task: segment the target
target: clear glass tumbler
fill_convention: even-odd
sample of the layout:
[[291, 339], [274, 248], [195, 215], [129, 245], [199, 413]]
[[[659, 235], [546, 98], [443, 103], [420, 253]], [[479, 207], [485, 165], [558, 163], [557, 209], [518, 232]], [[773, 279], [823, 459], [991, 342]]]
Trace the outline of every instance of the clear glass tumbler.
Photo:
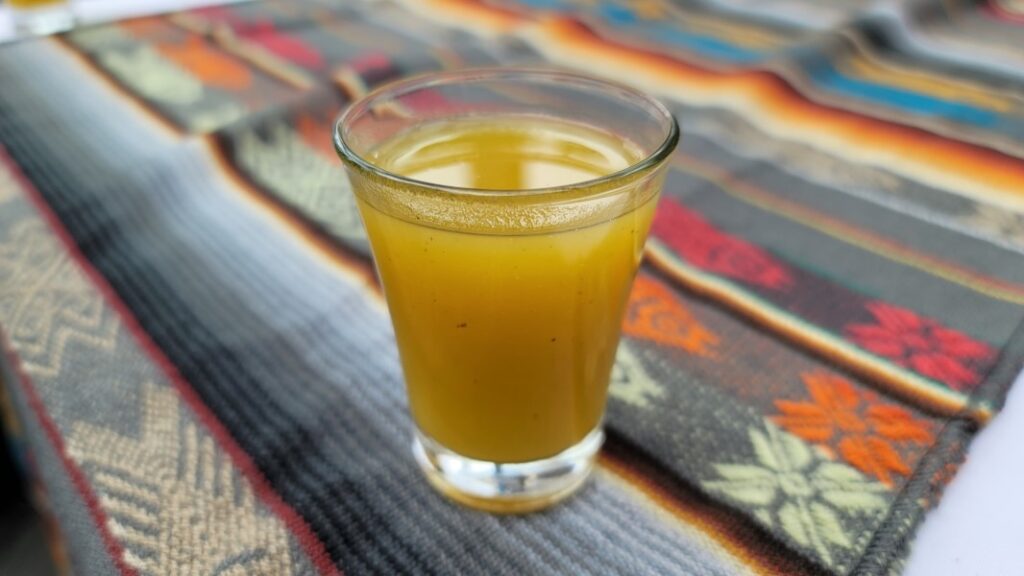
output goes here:
[[19, 34], [32, 35], [41, 35], [50, 34], [70, 29], [74, 23], [74, 17], [69, 0], [8, 0], [7, 4], [11, 10], [12, 17], [16, 30]]
[[512, 69], [480, 69], [424, 75], [386, 86], [355, 103], [338, 120], [334, 143], [346, 167], [367, 232], [392, 319], [415, 425], [413, 453], [432, 484], [447, 496], [470, 506], [497, 512], [523, 512], [543, 508], [571, 494], [586, 479], [603, 439], [601, 424], [625, 306], [662, 185], [665, 165], [679, 138], [675, 119], [661, 103], [631, 88], [565, 72]]

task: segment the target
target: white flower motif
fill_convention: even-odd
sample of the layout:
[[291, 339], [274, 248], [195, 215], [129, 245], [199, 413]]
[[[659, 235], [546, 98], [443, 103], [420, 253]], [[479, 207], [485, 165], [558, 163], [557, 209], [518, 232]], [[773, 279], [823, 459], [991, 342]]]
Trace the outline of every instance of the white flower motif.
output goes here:
[[869, 479], [847, 465], [829, 460], [799, 438], [784, 432], [768, 422], [764, 429], [750, 428], [749, 437], [757, 464], [718, 463], [714, 467], [720, 478], [703, 482], [703, 487], [749, 509], [753, 516], [767, 527], [780, 530], [798, 544], [811, 550], [827, 565], [835, 565], [835, 548], [851, 548], [855, 543], [844, 523], [844, 516], [876, 517], [886, 506], [886, 486]]
[[202, 98], [204, 91], [202, 83], [188, 72], [163, 59], [154, 48], [147, 46], [127, 50], [102, 52], [98, 57], [99, 61], [115, 76], [145, 97], [161, 103], [182, 106], [194, 104]]
[[612, 397], [643, 409], [649, 407], [653, 399], [660, 398], [665, 394], [664, 388], [647, 373], [636, 354], [626, 343], [622, 343], [619, 348], [610, 381], [609, 393]]

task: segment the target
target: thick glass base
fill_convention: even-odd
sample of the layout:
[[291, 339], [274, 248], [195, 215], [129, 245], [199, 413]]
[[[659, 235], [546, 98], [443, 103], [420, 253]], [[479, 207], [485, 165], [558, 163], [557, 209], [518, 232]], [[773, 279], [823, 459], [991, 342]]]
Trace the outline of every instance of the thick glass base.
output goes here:
[[564, 499], [581, 487], [591, 471], [595, 457], [605, 438], [599, 427], [586, 436], [581, 442], [550, 458], [531, 462], [503, 464], [465, 458], [448, 450], [417, 430], [413, 442], [414, 455], [432, 485], [449, 498], [471, 507], [495, 513], [524, 513], [546, 508]]

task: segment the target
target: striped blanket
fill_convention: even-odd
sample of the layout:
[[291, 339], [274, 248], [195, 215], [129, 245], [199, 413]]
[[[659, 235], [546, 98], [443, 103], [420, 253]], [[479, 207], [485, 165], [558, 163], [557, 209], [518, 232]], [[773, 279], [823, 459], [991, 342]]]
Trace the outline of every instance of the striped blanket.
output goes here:
[[[59, 529], [67, 561], [77, 574], [764, 574], [882, 575], [899, 573], [916, 528], [957, 468], [973, 435], [997, 413], [1024, 357], [1024, 9], [1012, 0], [772, 0], [427, 0], [346, 2], [274, 0], [115, 23], [0, 47], [0, 320], [5, 418], [24, 443], [30, 470]], [[540, 514], [501, 518], [460, 508], [432, 493], [410, 457], [410, 425], [396, 351], [358, 215], [330, 141], [332, 121], [345, 104], [381, 83], [409, 74], [465, 66], [540, 63], [569, 67], [631, 84], [661, 97], [677, 115], [683, 132], [624, 321], [607, 418], [608, 440], [592, 482], [572, 501]]]

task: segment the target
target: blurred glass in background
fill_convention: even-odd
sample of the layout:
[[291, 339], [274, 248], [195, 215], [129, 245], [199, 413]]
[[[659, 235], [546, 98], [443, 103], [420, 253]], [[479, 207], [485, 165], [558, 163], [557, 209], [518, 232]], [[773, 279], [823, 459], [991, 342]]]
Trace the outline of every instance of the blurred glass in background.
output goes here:
[[17, 34], [49, 34], [71, 28], [74, 23], [74, 17], [69, 0], [7, 0], [6, 4], [11, 12], [11, 17]]

